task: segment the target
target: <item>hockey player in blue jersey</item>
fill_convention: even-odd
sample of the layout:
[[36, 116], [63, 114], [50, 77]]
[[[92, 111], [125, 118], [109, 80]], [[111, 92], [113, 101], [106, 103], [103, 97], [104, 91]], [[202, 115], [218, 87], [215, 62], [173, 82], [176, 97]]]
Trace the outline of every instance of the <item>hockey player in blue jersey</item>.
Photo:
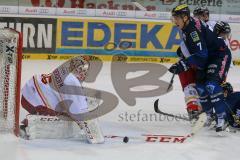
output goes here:
[[208, 116], [211, 116], [213, 107], [215, 111], [217, 116], [217, 123], [216, 132], [220, 132], [224, 130], [226, 126], [225, 123], [226, 113], [225, 109], [226, 107], [226, 103], [223, 94], [223, 90], [220, 84], [225, 80], [228, 70], [230, 66], [231, 58], [231, 53], [226, 45], [222, 39], [217, 38], [216, 33], [212, 32], [207, 26], [198, 19], [190, 17], [190, 11], [187, 5], [183, 4], [175, 7], [172, 11], [172, 19], [175, 24], [181, 31], [182, 37], [185, 44], [190, 54], [189, 56], [172, 65], [169, 69], [169, 71], [175, 74], [178, 74], [191, 68], [196, 69], [196, 86], [200, 99], [201, 104], [204, 112], [206, 112]]
[[227, 114], [226, 118], [231, 126], [235, 128], [236, 128], [240, 129], [240, 92], [238, 91], [233, 91], [233, 87], [232, 86], [229, 82], [226, 82], [222, 84], [225, 99], [228, 105], [227, 104], [226, 113]]
[[[221, 86], [223, 87], [223, 91], [225, 99], [226, 103], [227, 101], [226, 115], [226, 119], [230, 126], [232, 126], [234, 128], [240, 129], [240, 92], [238, 91], [234, 91], [232, 85], [228, 82], [224, 82]], [[215, 122], [214, 124], [215, 119], [215, 115], [213, 115], [211, 121], [209, 121], [208, 127], [214, 126]]]
[[210, 21], [210, 17], [209, 13], [210, 13], [207, 7], [202, 7], [204, 6], [199, 7], [199, 6], [195, 8], [193, 12], [193, 16], [201, 20], [206, 23], [209, 27], [209, 29], [213, 31], [213, 29], [216, 23], [215, 21]]
[[229, 39], [231, 33], [231, 29], [229, 24], [226, 22], [222, 21], [218, 21], [214, 26], [213, 31], [218, 37], [218, 38], [222, 38], [225, 42], [228, 46], [228, 44], [227, 40]]
[[209, 21], [209, 11], [207, 7], [199, 6], [197, 6], [194, 10], [193, 12], [193, 16], [202, 20], [202, 21], [207, 22]]
[[[186, 71], [182, 72], [179, 74], [179, 78], [181, 85], [183, 89], [185, 101], [187, 106], [187, 111], [190, 119], [194, 121], [193, 122], [197, 119], [202, 107], [201, 106], [199, 103], [199, 97], [196, 90], [196, 77], [195, 70], [191, 68], [190, 68]], [[225, 22], [222, 21], [218, 21], [215, 26], [214, 28], [214, 32], [218, 37], [221, 41], [226, 40], [229, 36], [231, 32], [231, 29], [229, 24]], [[178, 55], [180, 59], [184, 59], [188, 57], [191, 54], [189, 54], [185, 44], [183, 42], [180, 44], [180, 48], [177, 51], [177, 55]], [[207, 127], [209, 123], [211, 123], [211, 119], [209, 119], [209, 122], [207, 120], [206, 125]]]

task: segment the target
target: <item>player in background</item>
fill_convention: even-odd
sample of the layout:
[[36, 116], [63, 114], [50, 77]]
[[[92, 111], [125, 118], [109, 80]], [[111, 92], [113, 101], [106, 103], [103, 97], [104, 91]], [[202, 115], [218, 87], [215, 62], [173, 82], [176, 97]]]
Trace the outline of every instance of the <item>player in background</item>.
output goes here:
[[[104, 138], [100, 131], [98, 126], [97, 121], [92, 120], [86, 121], [78, 121], [69, 113], [76, 114], [87, 112], [89, 107], [87, 101], [87, 99], [82, 88], [82, 83], [86, 77], [90, 64], [87, 58], [88, 57], [78, 56], [66, 62], [62, 65], [49, 74], [34, 75], [30, 80], [28, 80], [22, 89], [21, 103], [23, 108], [31, 115], [57, 116], [62, 116], [76, 122], [85, 133], [89, 143], [104, 143]], [[92, 134], [91, 127], [92, 123], [96, 126]], [[65, 101], [71, 101], [70, 105], [66, 104]], [[71, 92], [75, 93], [76, 91], [80, 94], [71, 94]]]
[[214, 30], [213, 30], [217, 36], [221, 38], [225, 41], [226, 45], [230, 46], [229, 45], [229, 41], [228, 40], [230, 37], [231, 33], [231, 29], [230, 25], [226, 22], [222, 21], [218, 21], [218, 23], [217, 21], [214, 27]]
[[227, 74], [230, 65], [231, 59], [231, 53], [229, 53], [229, 50], [225, 43], [218, 39], [216, 34], [211, 31], [208, 27], [199, 20], [195, 19], [190, 16], [190, 11], [187, 5], [183, 4], [175, 7], [172, 11], [172, 19], [174, 24], [182, 31], [181, 33], [185, 44], [190, 54], [185, 59], [181, 59], [170, 67], [169, 70], [171, 73], [178, 74], [191, 68], [195, 70], [196, 76], [196, 86], [199, 96], [202, 108], [205, 113], [210, 116], [209, 110], [214, 108], [217, 116], [217, 123], [216, 132], [220, 132], [226, 129], [226, 125], [225, 121], [226, 115], [226, 103], [223, 95], [223, 91], [221, 85]]
[[203, 6], [199, 7], [199, 6], [195, 8], [193, 12], [193, 15], [194, 17], [199, 19], [206, 23], [209, 27], [209, 29], [213, 31], [213, 29], [216, 23], [215, 21], [210, 21], [209, 18], [210, 17], [209, 14], [210, 13], [207, 7], [201, 7]]
[[[209, 11], [207, 7], [196, 7], [193, 12], [194, 17], [199, 19], [206, 23], [208, 25], [209, 29], [213, 31], [214, 28], [217, 22], [215, 21], [210, 21], [209, 18]], [[225, 40], [226, 44], [229, 46], [230, 46], [229, 43], [228, 38], [229, 38], [228, 36]], [[229, 24], [225, 24], [223, 23], [226, 23], [222, 21], [223, 24], [222, 25], [225, 25], [226, 28], [226, 25], [228, 25], [229, 29], [230, 28]]]
[[[224, 44], [227, 46], [227, 45], [226, 41], [228, 37], [229, 37], [231, 33], [231, 29], [229, 24], [225, 22], [221, 21], [217, 21], [215, 25], [213, 31], [218, 37], [219, 44], [220, 43]], [[227, 56], [225, 60], [221, 61], [225, 64], [226, 67], [230, 68], [230, 66], [232, 58], [231, 52], [229, 48], [228, 47], [224, 50], [227, 50], [225, 51], [227, 54], [225, 56]], [[208, 109], [208, 115], [209, 115], [206, 123], [205, 126], [210, 126], [212, 122], [215, 118], [214, 117], [214, 110]], [[223, 75], [223, 82], [226, 81], [227, 77], [227, 70], [224, 77]], [[210, 71], [211, 70], [207, 71], [210, 72]], [[214, 58], [213, 56], [212, 58]], [[220, 71], [221, 73], [221, 70]]]
[[227, 119], [230, 125], [231, 126], [235, 128], [240, 129], [240, 93], [239, 91], [235, 91], [235, 93], [232, 86], [229, 82], [226, 82], [222, 84], [222, 85], [224, 92], [224, 96], [228, 105], [226, 111], [227, 115]]

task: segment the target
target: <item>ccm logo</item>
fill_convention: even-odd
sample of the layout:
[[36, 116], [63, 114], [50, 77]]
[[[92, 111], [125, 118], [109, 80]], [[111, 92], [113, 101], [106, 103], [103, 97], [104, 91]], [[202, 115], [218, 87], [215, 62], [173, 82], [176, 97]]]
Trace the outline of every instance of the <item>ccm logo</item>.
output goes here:
[[41, 116], [40, 121], [60, 121], [60, 119], [55, 117], [42, 117]]
[[147, 142], [154, 142], [169, 143], [184, 143], [187, 138], [191, 136], [180, 136], [164, 135], [145, 135], [146, 139], [144, 140]]

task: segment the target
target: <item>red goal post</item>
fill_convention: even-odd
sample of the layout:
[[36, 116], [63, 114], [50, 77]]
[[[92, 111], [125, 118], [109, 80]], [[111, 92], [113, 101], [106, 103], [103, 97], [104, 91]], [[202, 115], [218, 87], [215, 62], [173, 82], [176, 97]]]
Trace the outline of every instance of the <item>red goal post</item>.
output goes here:
[[0, 29], [0, 133], [14, 133], [17, 137], [19, 134], [19, 120], [20, 100], [21, 78], [21, 74], [22, 52], [22, 37], [21, 33], [20, 33], [15, 30], [7, 28], [2, 28], [4, 29]]

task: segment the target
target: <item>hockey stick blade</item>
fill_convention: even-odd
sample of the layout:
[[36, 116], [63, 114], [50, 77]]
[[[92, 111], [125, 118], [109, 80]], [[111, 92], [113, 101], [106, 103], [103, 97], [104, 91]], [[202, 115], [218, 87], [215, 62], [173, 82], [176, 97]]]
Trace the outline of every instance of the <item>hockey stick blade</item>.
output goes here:
[[[199, 117], [193, 126], [192, 125], [191, 133], [186, 136], [187, 137], [193, 137], [200, 129], [201, 131], [201, 127], [202, 129], [206, 121], [207, 117], [205, 113], [203, 112], [199, 114], [198, 117]], [[179, 116], [172, 114], [163, 112], [159, 109], [158, 105], [159, 99], [157, 99], [154, 103], [154, 108], [155, 112], [160, 114], [164, 115], [178, 119], [181, 119], [186, 121], [190, 121], [190, 119], [186, 117]]]
[[178, 119], [185, 120], [186, 121], [190, 121], [190, 119], [189, 118], [176, 115], [164, 112], [159, 109], [159, 104], [158, 106], [159, 99], [157, 99], [154, 103], [154, 111], [157, 113], [171, 117]]

